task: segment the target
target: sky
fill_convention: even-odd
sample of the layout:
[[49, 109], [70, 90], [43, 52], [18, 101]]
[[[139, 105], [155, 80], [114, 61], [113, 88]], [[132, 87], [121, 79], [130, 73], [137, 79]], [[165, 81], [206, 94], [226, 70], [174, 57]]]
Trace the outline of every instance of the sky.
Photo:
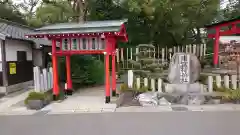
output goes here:
[[[14, 4], [18, 4], [26, 2], [29, 2], [31, 0], [12, 0]], [[20, 9], [20, 12], [24, 12], [25, 11]], [[40, 5], [40, 1], [42, 0], [39, 0], [39, 2], [38, 7]], [[37, 7], [36, 5], [35, 10]]]

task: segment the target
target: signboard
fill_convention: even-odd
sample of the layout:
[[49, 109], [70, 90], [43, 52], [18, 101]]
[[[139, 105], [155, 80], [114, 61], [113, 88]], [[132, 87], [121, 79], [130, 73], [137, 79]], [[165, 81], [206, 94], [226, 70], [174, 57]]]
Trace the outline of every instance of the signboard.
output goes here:
[[9, 70], [10, 74], [16, 74], [16, 63], [9, 63]]
[[180, 74], [180, 83], [189, 83], [190, 81], [190, 55], [184, 54], [183, 54], [179, 56], [179, 60]]
[[[62, 39], [62, 48], [60, 48], [64, 51], [77, 50], [104, 50], [106, 45], [106, 43], [105, 39], [97, 38], [98, 37], [94, 37], [92, 38], [66, 38]], [[70, 47], [71, 45], [71, 49]]]

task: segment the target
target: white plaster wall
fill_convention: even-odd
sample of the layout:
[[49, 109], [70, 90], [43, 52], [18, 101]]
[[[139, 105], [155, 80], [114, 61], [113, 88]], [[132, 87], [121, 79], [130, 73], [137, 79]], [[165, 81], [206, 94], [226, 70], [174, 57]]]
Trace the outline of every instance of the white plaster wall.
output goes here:
[[2, 61], [1, 48], [2, 40], [0, 38], [0, 72], [2, 72]]
[[25, 41], [13, 40], [6, 39], [5, 43], [6, 53], [6, 61], [17, 61], [17, 51], [26, 51], [27, 56], [27, 60], [30, 60], [28, 61], [32, 60], [32, 47], [30, 43]]
[[2, 61], [1, 48], [2, 40], [0, 38], [0, 63]]

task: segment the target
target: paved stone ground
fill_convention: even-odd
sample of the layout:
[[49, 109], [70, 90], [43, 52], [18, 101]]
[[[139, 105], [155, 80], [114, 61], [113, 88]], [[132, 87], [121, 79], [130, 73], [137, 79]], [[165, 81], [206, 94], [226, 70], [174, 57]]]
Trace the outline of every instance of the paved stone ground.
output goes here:
[[100, 87], [87, 88], [79, 90], [71, 96], [64, 100], [60, 102], [54, 102], [44, 108], [40, 110], [28, 110], [24, 105], [24, 100], [27, 96], [30, 91], [21, 91], [21, 92], [6, 96], [0, 99], [0, 115], [43, 115], [66, 114], [90, 113], [122, 112], [175, 112], [179, 111], [183, 112], [194, 111], [201, 111], [199, 112], [206, 111], [240, 111], [240, 105], [229, 104], [211, 105], [200, 105], [196, 106], [178, 105], [165, 106], [151, 107], [144, 107], [138, 106], [124, 107], [116, 108], [116, 104], [114, 103], [117, 98], [113, 97], [111, 99], [112, 102], [109, 104], [105, 104], [104, 86], [98, 86]]

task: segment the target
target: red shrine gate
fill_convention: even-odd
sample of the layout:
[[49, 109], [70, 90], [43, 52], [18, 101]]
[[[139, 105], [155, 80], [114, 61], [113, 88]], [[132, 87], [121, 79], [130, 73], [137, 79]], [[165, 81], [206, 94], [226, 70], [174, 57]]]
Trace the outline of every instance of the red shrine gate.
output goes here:
[[[237, 18], [226, 21], [221, 22], [208, 25], [205, 26], [208, 30], [213, 29], [215, 30], [215, 33], [208, 33], [208, 38], [213, 38], [215, 39], [214, 44], [214, 53], [213, 62], [215, 66], [217, 66], [219, 59], [218, 61], [219, 45], [219, 40], [220, 36], [225, 36], [229, 35], [240, 34], [240, 28], [238, 26], [240, 23], [240, 17], [237, 17]], [[225, 31], [224, 29], [225, 27]]]
[[[110, 80], [109, 75], [110, 77], [109, 66], [109, 57], [112, 56], [112, 96], [116, 96], [116, 74], [115, 59], [117, 44], [118, 39], [123, 42], [127, 42], [128, 39], [124, 23], [128, 20], [113, 20], [111, 21], [96, 21], [81, 23], [68, 23], [56, 24], [43, 27], [35, 30], [36, 31], [25, 36], [29, 38], [47, 38], [52, 41], [52, 55], [53, 77], [53, 96], [56, 101], [59, 95], [59, 83], [57, 61], [57, 56], [66, 56], [67, 83], [67, 88], [65, 93], [68, 95], [71, 95], [73, 91], [72, 85], [71, 74], [70, 59], [71, 55], [88, 54], [105, 54], [105, 95], [106, 97], [105, 102], [108, 103], [110, 102]], [[58, 44], [61, 49], [57, 50], [57, 44]]]

